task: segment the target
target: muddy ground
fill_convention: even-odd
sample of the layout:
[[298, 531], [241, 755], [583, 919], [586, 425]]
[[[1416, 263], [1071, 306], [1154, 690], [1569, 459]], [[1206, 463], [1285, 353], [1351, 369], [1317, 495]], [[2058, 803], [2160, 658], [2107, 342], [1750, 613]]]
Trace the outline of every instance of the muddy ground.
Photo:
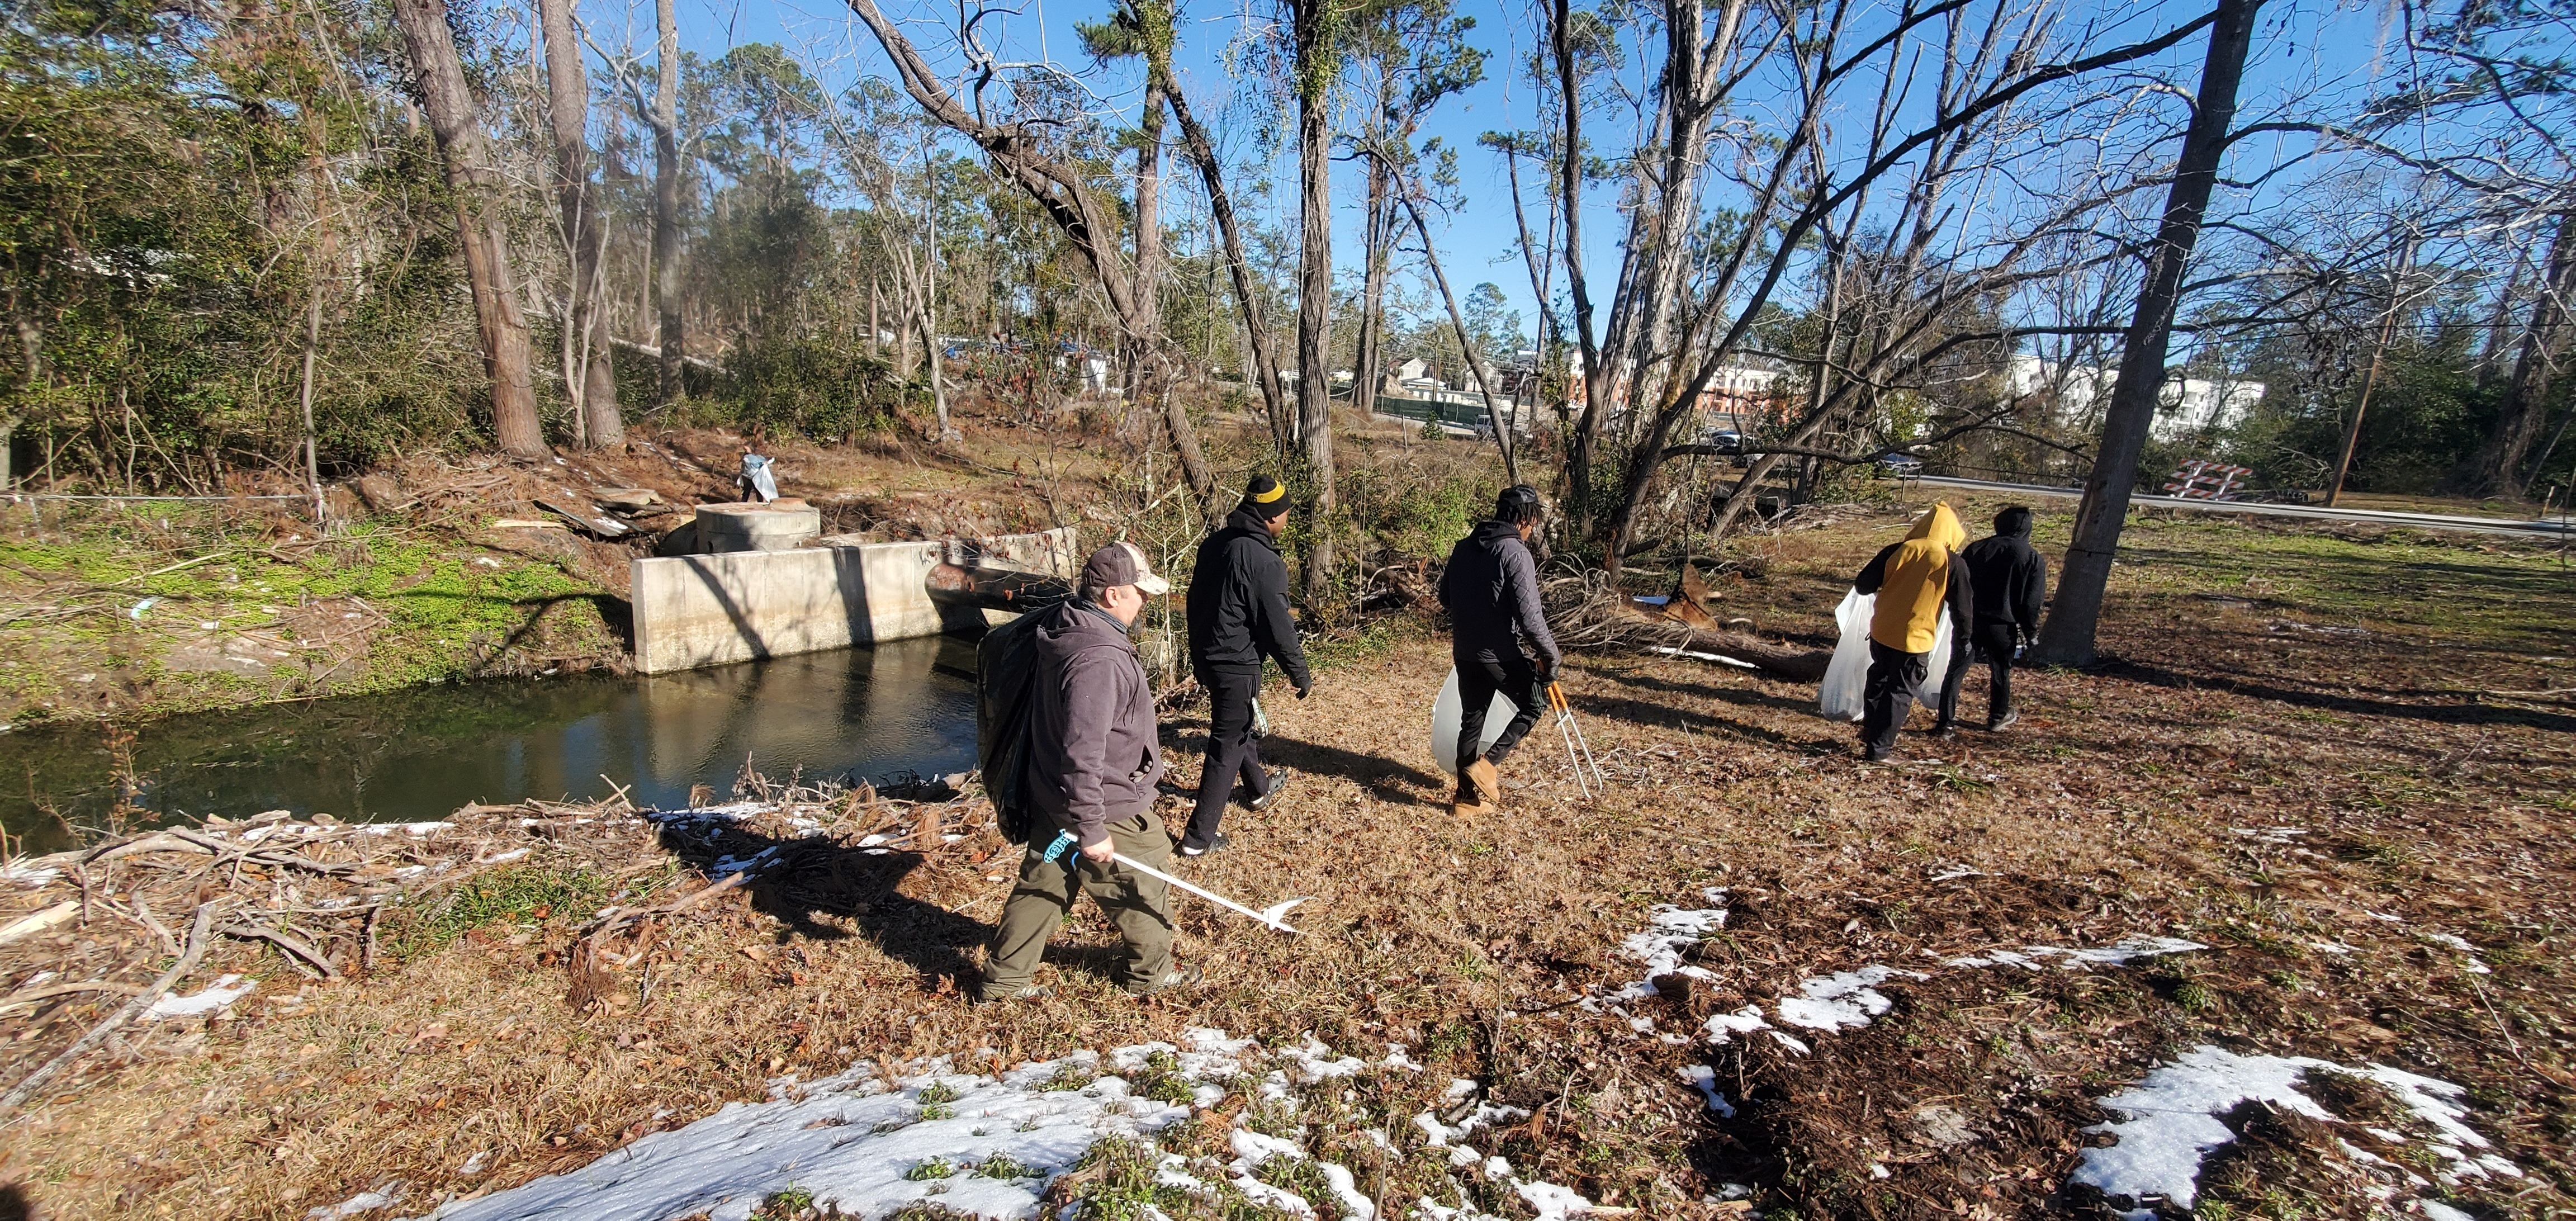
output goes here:
[[[596, 852], [540, 849], [502, 874], [491, 901], [352, 978], [315, 984], [257, 945], [228, 944], [210, 965], [263, 981], [229, 1016], [155, 1024], [59, 1081], [0, 1131], [0, 1177], [50, 1216], [296, 1217], [399, 1178], [405, 1215], [572, 1167], [796, 1075], [986, 1048], [1007, 1063], [1221, 1027], [1284, 1047], [1308, 1032], [1336, 1048], [1402, 1043], [1436, 1082], [1454, 1074], [1531, 1113], [1485, 1151], [1639, 1216], [2101, 1216], [2099, 1197], [2069, 1183], [2122, 1086], [2198, 1046], [2393, 1066], [2463, 1086], [2467, 1121], [2515, 1171], [2462, 1175], [2365, 1086], [2336, 1093], [2335, 1124], [2247, 1105], [2227, 1119], [2240, 1138], [2202, 1167], [2198, 1216], [2556, 1215], [2571, 1207], [2570, 848], [2572, 580], [2558, 558], [2484, 540], [2246, 522], [2147, 519], [2129, 537], [2095, 673], [2021, 671], [2017, 727], [1907, 740], [1909, 762], [1877, 767], [1854, 758], [1850, 729], [1816, 717], [1813, 688], [1701, 662], [1608, 651], [1578, 657], [1567, 685], [1611, 786], [1597, 803], [1579, 801], [1555, 738], [1538, 735], [1505, 768], [1513, 805], [1504, 815], [1458, 820], [1421, 738], [1446, 651], [1426, 625], [1390, 626], [1333, 645], [1313, 699], [1272, 698], [1269, 755], [1297, 777], [1277, 809], [1231, 820], [1232, 848], [1187, 867], [1195, 879], [1260, 901], [1305, 893], [1304, 938], [1286, 939], [1183, 903], [1181, 952], [1209, 974], [1202, 989], [1138, 1005], [1103, 978], [1110, 931], [1088, 915], [1051, 950], [1053, 999], [1000, 1010], [963, 1002], [1015, 854], [991, 834], [878, 854], [823, 836], [745, 896], [668, 923], [608, 1000], [584, 1013], [566, 1007], [567, 896], [608, 894]], [[1889, 505], [1816, 529], [1744, 539], [1718, 597], [1764, 634], [1828, 644], [1830, 606], [1868, 553], [1899, 535], [1911, 505]], [[1904, 969], [1877, 987], [1891, 1004], [1864, 1027], [1708, 1042], [1699, 1023], [1871, 965]], [[1654, 923], [1659, 904], [1731, 912], [1682, 957], [1710, 974], [1690, 987], [1611, 1004], [1648, 971], [1622, 944]], [[1949, 965], [2003, 948], [2107, 946], [2138, 936], [2183, 939], [2209, 948], [2071, 970]], [[717, 851], [633, 826], [615, 850], [654, 885], [684, 891]], [[20, 1042], [61, 1046], [108, 1004], [75, 998], [14, 1012]], [[1165, 735], [1186, 781], [1204, 731], [1204, 706], [1169, 715]], [[1401, 1132], [1416, 1101], [1391, 1084], [1351, 1124]], [[142, 935], [104, 915], [50, 934], [61, 945]], [[61, 883], [0, 897], [10, 917], [74, 894]], [[2065, 515], [2042, 512], [2042, 547], [2063, 546]], [[1704, 1076], [1736, 1114], [1716, 1114], [1688, 1075]], [[1383, 1174], [1443, 1174], [1436, 1158]]]

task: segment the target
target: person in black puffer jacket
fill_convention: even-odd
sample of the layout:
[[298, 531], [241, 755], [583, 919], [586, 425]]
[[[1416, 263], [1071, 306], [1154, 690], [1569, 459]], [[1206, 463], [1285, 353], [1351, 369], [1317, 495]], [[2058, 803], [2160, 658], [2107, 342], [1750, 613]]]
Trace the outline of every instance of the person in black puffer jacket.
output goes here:
[[[1452, 619], [1453, 649], [1463, 707], [1457, 751], [1458, 783], [1453, 813], [1479, 813], [1501, 808], [1498, 765], [1539, 720], [1545, 685], [1554, 679], [1563, 659], [1546, 621], [1539, 594], [1535, 560], [1527, 545], [1543, 515], [1538, 493], [1527, 485], [1516, 485], [1499, 494], [1494, 515], [1454, 547], [1440, 580], [1439, 597]], [[1511, 700], [1517, 712], [1490, 749], [1478, 752], [1489, 704], [1498, 691]], [[1523, 638], [1539, 652], [1536, 666], [1522, 651]]]
[[1254, 732], [1254, 702], [1260, 691], [1263, 658], [1276, 659], [1302, 700], [1310, 693], [1312, 681], [1287, 601], [1287, 571], [1276, 541], [1288, 518], [1287, 490], [1270, 476], [1255, 476], [1223, 526], [1200, 544], [1187, 597], [1187, 619], [1193, 672], [1212, 699], [1210, 737], [1194, 811], [1179, 847], [1184, 856], [1195, 858], [1224, 845], [1218, 826], [1239, 776], [1253, 811], [1267, 810], [1279, 794], [1281, 778], [1264, 772]]
[[[2026, 506], [2009, 506], [1995, 516], [1993, 536], [1964, 547], [1960, 555], [1972, 578], [1973, 618], [1967, 646], [1984, 659], [1990, 675], [1988, 730], [2001, 730], [2017, 719], [2011, 700], [2010, 672], [2021, 645], [2035, 640], [2045, 599], [2048, 563], [2029, 543], [2033, 516]], [[1952, 732], [1959, 694], [1967, 671], [1965, 649], [1957, 652], [1944, 680], [1940, 703], [1938, 732]]]

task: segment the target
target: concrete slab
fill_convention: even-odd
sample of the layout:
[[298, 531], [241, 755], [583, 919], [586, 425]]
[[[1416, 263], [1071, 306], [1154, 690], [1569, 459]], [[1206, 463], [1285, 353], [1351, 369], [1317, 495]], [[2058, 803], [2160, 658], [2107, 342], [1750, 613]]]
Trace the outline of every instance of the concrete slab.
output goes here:
[[943, 562], [1045, 571], [1070, 577], [1079, 565], [1071, 526], [1049, 531], [976, 540], [955, 539], [636, 559], [631, 578], [636, 667], [648, 674], [939, 634], [979, 624], [984, 615], [971, 609], [944, 609], [928, 597], [925, 581], [930, 569]]

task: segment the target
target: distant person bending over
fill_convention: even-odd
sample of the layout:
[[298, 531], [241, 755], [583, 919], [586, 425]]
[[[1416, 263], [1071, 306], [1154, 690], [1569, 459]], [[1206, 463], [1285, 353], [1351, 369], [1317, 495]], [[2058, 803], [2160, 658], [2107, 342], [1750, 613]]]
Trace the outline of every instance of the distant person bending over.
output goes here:
[[1287, 600], [1287, 571], [1276, 540], [1290, 516], [1286, 488], [1265, 474], [1252, 479], [1224, 526], [1200, 544], [1186, 601], [1192, 669], [1211, 699], [1210, 734], [1194, 812], [1179, 847], [1185, 857], [1196, 857], [1226, 845], [1218, 825], [1240, 775], [1251, 811], [1269, 809], [1286, 778], [1265, 773], [1254, 731], [1254, 702], [1260, 691], [1263, 658], [1276, 660], [1302, 700], [1311, 692], [1312, 681]]
[[1880, 551], [1858, 575], [1852, 587], [1860, 594], [1877, 596], [1870, 632], [1870, 663], [1865, 683], [1861, 739], [1865, 757], [1872, 762], [1888, 760], [1912, 705], [1914, 691], [1925, 679], [1941, 613], [1946, 605], [1952, 621], [1954, 642], [1966, 640], [1973, 597], [1967, 566], [1956, 557], [1966, 533], [1947, 503], [1937, 503], [1917, 521], [1906, 538]]
[[[2011, 669], [2021, 645], [2035, 640], [2046, 594], [2047, 562], [2029, 543], [2033, 514], [2024, 506], [2009, 506], [1995, 516], [1993, 536], [1968, 545], [1959, 555], [1970, 577], [1974, 595], [1973, 627], [1967, 637], [1970, 648], [1986, 662], [1990, 677], [1988, 731], [2001, 730], [2018, 719], [2011, 700]], [[1939, 731], [1945, 737], [1953, 732], [1958, 700], [1967, 669], [1965, 658], [1954, 653], [1953, 664], [1945, 676], [1941, 695]]]
[[[1543, 517], [1539, 494], [1529, 485], [1516, 485], [1500, 493], [1493, 516], [1454, 546], [1439, 586], [1439, 596], [1452, 618], [1453, 650], [1463, 707], [1456, 753], [1458, 780], [1453, 813], [1470, 814], [1501, 809], [1501, 793], [1497, 766], [1536, 723], [1545, 702], [1542, 692], [1561, 670], [1561, 654], [1547, 624], [1540, 599], [1535, 560], [1527, 545]], [[1518, 711], [1488, 751], [1479, 752], [1488, 707], [1497, 691], [1505, 695]], [[1524, 637], [1539, 653], [1535, 667], [1521, 647]]]
[[[1169, 592], [1169, 583], [1151, 572], [1141, 549], [1119, 542], [1094, 552], [1080, 572], [1076, 599], [1045, 611], [1038, 632], [1024, 784], [1034, 832], [991, 943], [979, 995], [983, 1001], [1037, 999], [1048, 992], [1031, 984], [1046, 942], [1072, 908], [1077, 892], [1090, 894], [1126, 942], [1118, 984], [1132, 995], [1144, 996], [1196, 981], [1197, 973], [1173, 968], [1172, 931], [1167, 884], [1115, 862], [1113, 852], [1159, 870], [1168, 866], [1172, 841], [1152, 808], [1164, 770], [1152, 694], [1129, 632], [1149, 597]], [[1043, 856], [1059, 832], [1072, 832], [1079, 848], [1050, 861]]]

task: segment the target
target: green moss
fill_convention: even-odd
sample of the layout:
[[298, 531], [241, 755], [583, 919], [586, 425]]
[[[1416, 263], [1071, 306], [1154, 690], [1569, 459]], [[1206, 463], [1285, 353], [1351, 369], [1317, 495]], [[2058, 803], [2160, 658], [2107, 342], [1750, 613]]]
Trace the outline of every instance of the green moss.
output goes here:
[[439, 950], [474, 929], [495, 925], [519, 925], [553, 918], [584, 919], [607, 899], [607, 878], [593, 871], [531, 864], [500, 867], [460, 884], [429, 900], [426, 907], [400, 913], [389, 920], [389, 947], [397, 958], [411, 958]]

